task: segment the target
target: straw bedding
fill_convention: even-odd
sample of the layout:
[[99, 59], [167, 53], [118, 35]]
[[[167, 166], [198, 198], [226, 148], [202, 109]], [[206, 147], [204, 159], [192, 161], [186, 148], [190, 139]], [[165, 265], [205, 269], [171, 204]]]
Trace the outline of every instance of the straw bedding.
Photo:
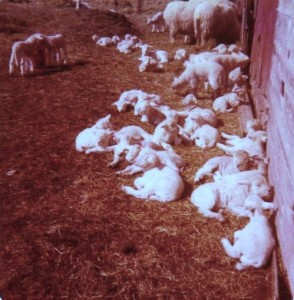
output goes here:
[[[261, 270], [234, 271], [235, 262], [226, 256], [220, 244], [220, 237], [232, 237], [233, 232], [246, 224], [247, 219], [238, 219], [228, 214], [224, 223], [202, 217], [190, 202], [190, 194], [195, 187], [192, 178], [197, 169], [209, 158], [222, 153], [215, 149], [202, 150], [193, 146], [178, 146], [174, 148], [188, 161], [184, 176], [186, 188], [181, 200], [166, 204], [138, 200], [122, 193], [120, 187], [125, 184], [132, 185], [134, 177], [121, 178], [115, 175], [115, 170], [106, 167], [112, 158], [112, 153], [86, 155], [75, 151], [74, 144], [75, 138], [80, 131], [94, 124], [98, 119], [111, 113], [115, 129], [136, 123], [152, 133], [153, 127], [140, 122], [133, 112], [119, 113], [111, 105], [123, 91], [135, 88], [160, 95], [165, 103], [175, 108], [181, 108], [180, 101], [187, 90], [176, 93], [171, 89], [172, 78], [183, 70], [180, 62], [171, 62], [163, 73], [138, 73], [138, 52], [128, 55], [119, 54], [116, 49], [95, 46], [90, 37], [95, 33], [107, 36], [135, 33], [144, 41], [173, 54], [178, 47], [182, 47], [182, 39], [171, 47], [167, 34], [150, 34], [143, 25], [146, 20], [131, 15], [127, 18], [107, 12], [81, 10], [77, 12], [71, 8], [55, 8], [47, 6], [28, 7], [8, 4], [0, 7], [0, 83], [1, 100], [0, 105], [1, 134], [0, 239], [0, 296], [4, 299], [225, 299], [268, 299], [270, 295], [271, 276], [269, 267]], [[38, 69], [35, 75], [24, 77], [16, 76], [10, 77], [6, 71], [12, 43], [37, 31], [47, 34], [64, 33], [67, 42], [70, 64], [65, 68]], [[236, 112], [229, 115], [220, 115], [220, 130], [231, 133], [239, 133], [239, 124]], [[201, 105], [208, 108], [211, 104], [210, 95], [202, 91], [199, 95]], [[193, 52], [193, 46], [186, 46]]]

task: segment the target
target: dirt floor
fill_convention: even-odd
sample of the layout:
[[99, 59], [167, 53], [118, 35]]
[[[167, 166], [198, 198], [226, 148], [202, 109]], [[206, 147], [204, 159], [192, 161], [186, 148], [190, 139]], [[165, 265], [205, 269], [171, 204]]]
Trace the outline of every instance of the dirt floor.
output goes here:
[[[184, 299], [236, 300], [247, 299], [261, 300], [271, 299], [271, 266], [264, 269], [239, 272], [233, 270], [236, 262], [226, 256], [220, 242], [221, 237], [232, 237], [234, 231], [247, 224], [247, 219], [238, 219], [228, 214], [224, 223], [202, 217], [190, 202], [191, 191], [197, 187], [193, 182], [193, 174], [209, 158], [222, 153], [216, 149], [202, 150], [194, 146], [178, 146], [174, 149], [186, 159], [187, 167], [183, 174], [186, 185], [185, 193], [180, 200], [166, 204], [139, 200], [125, 195], [120, 189], [123, 184], [133, 185], [134, 177], [121, 178], [115, 175], [115, 170], [106, 167], [112, 158], [112, 153], [97, 153], [86, 155], [75, 150], [75, 138], [80, 131], [91, 126], [100, 118], [110, 113], [116, 130], [126, 125], [137, 124], [152, 132], [154, 126], [143, 124], [131, 111], [119, 114], [112, 105], [122, 92], [131, 89], [139, 89], [160, 95], [166, 104], [176, 108], [181, 107], [180, 101], [189, 89], [176, 93], [171, 88], [172, 79], [184, 69], [179, 61], [170, 62], [163, 73], [139, 73], [138, 68], [139, 51], [127, 55], [118, 53], [117, 49], [96, 46], [90, 38], [95, 33], [104, 36], [135, 34], [144, 41], [173, 55], [176, 49], [183, 46], [182, 39], [178, 39], [175, 45], [170, 45], [167, 33], [160, 34], [150, 33], [145, 24], [146, 16], [123, 15], [95, 10], [83, 10], [77, 11], [73, 8], [3, 4], [0, 8], [0, 133], [1, 143], [0, 158], [1, 162], [0, 203], [0, 296], [3, 300], [34, 299]], [[8, 76], [8, 63], [12, 42], [24, 39], [36, 31], [46, 34], [63, 33], [66, 38], [70, 63], [65, 67], [45, 69], [38, 69], [33, 76]], [[237, 135], [240, 131], [237, 112], [229, 115], [219, 115], [219, 130]], [[199, 97], [201, 107], [211, 107], [211, 96], [202, 93]], [[189, 51], [195, 51], [194, 45], [186, 46]]]

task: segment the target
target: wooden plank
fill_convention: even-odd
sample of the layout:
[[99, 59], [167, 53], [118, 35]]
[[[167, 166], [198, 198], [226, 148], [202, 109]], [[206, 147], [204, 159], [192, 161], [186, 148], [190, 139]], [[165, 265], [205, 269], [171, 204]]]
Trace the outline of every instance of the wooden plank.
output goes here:
[[246, 93], [246, 102], [239, 105], [238, 110], [239, 122], [241, 131], [241, 135], [245, 136], [247, 132], [246, 127], [247, 121], [253, 119], [253, 114], [250, 101], [249, 98], [249, 97]]

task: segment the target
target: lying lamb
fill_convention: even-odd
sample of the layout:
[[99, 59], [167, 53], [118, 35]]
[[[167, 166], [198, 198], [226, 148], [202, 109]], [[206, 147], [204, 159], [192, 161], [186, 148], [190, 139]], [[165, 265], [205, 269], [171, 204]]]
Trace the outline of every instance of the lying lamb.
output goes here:
[[94, 126], [85, 129], [77, 135], [75, 142], [76, 150], [80, 152], [84, 152], [87, 154], [93, 152], [98, 152], [111, 151], [110, 143], [111, 144], [114, 132], [112, 130], [112, 124], [110, 123], [110, 119], [111, 115], [110, 115], [98, 120]]
[[187, 59], [188, 55], [188, 53], [186, 49], [180, 48], [182, 49], [177, 49], [174, 56], [174, 60], [178, 60], [183, 61]]
[[151, 200], [155, 200], [163, 202], [167, 202], [179, 199], [182, 194], [184, 190], [184, 183], [181, 177], [178, 172], [171, 168], [167, 166], [159, 166], [149, 170], [144, 173], [142, 177], [137, 178], [134, 182], [134, 184], [137, 190], [129, 186], [122, 186], [122, 190], [127, 194], [135, 197], [141, 199]]
[[217, 212], [213, 211], [216, 209], [219, 210], [223, 208], [228, 210], [238, 216], [248, 216], [250, 212], [244, 205], [244, 204], [249, 195], [256, 195], [262, 198], [268, 198], [271, 194], [271, 189], [267, 182], [266, 178], [261, 173], [258, 169], [253, 171], [245, 171], [234, 174], [221, 176], [216, 182], [205, 183], [194, 190], [191, 196], [191, 202], [197, 207], [199, 212], [203, 215], [210, 218], [214, 218], [220, 221], [224, 220], [221, 211]]
[[140, 59], [139, 57], [139, 60], [143, 60], [145, 56], [149, 57], [153, 58], [153, 59], [158, 61], [158, 62], [163, 64], [168, 62], [169, 60], [169, 56], [167, 51], [163, 50], [151, 50], [152, 46], [151, 46], [147, 44], [144, 44], [139, 46], [140, 49], [141, 47], [142, 54]]
[[197, 146], [204, 149], [206, 148], [215, 146], [218, 141], [220, 140], [220, 136], [218, 130], [210, 125], [208, 124], [204, 124], [195, 130], [195, 132], [190, 136], [191, 140], [194, 140], [196, 146]]
[[234, 151], [233, 156], [217, 156], [210, 159], [200, 168], [198, 170], [195, 174], [194, 179], [195, 182], [199, 182], [207, 176], [211, 176], [218, 171], [221, 175], [225, 175], [232, 174], [251, 169], [251, 163], [250, 158], [247, 152], [242, 150], [239, 150], [235, 152]]
[[238, 95], [237, 93], [233, 92], [229, 93], [227, 93], [215, 99], [213, 103], [213, 110], [220, 113], [228, 113], [233, 112], [235, 108], [239, 106], [242, 100]]
[[139, 71], [142, 72], [155, 72], [162, 71], [164, 67], [164, 66], [160, 61], [149, 56], [145, 56], [141, 58], [141, 62], [139, 66]]
[[173, 169], [178, 172], [182, 171], [185, 165], [185, 164], [181, 156], [172, 151], [157, 151], [151, 148], [143, 148], [140, 152], [138, 156], [133, 160], [133, 164], [125, 168], [124, 170], [116, 172], [117, 174], [122, 175], [132, 175], [137, 173], [146, 171], [152, 168], [157, 167], [161, 165], [167, 166]]
[[195, 95], [190, 93], [191, 94], [187, 94], [181, 101], [182, 104], [185, 105], [194, 105], [198, 103], [198, 101]]
[[240, 260], [236, 265], [236, 269], [240, 271], [250, 267], [259, 268], [264, 267], [270, 259], [272, 252], [275, 246], [275, 240], [272, 233], [267, 217], [263, 214], [261, 209], [256, 209], [250, 216], [250, 220], [248, 224], [241, 230], [236, 231], [234, 234], [234, 244], [232, 245], [228, 239], [224, 238], [221, 239], [221, 242], [227, 255], [232, 258]]
[[151, 32], [164, 32], [165, 30], [165, 23], [163, 17], [163, 12], [158, 12], [152, 16], [147, 18], [147, 24], [148, 26], [152, 25], [152, 29]]

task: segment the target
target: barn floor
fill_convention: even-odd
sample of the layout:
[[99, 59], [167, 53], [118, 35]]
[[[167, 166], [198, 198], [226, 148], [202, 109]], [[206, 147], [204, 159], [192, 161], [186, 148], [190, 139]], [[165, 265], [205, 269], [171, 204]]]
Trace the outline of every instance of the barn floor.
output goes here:
[[[84, 10], [76, 11], [72, 8], [55, 8], [48, 6], [29, 7], [12, 4], [0, 6], [0, 109], [1, 139], [0, 158], [1, 162], [0, 209], [0, 296], [3, 300], [14, 299], [214, 299], [238, 300], [245, 299], [263, 300], [271, 298], [271, 268], [238, 272], [234, 270], [235, 262], [226, 256], [220, 243], [220, 237], [233, 237], [233, 232], [246, 224], [247, 219], [238, 219], [228, 214], [224, 223], [202, 217], [190, 202], [191, 191], [197, 187], [192, 180], [195, 171], [209, 158], [222, 153], [216, 149], [202, 150], [193, 146], [176, 146], [176, 151], [184, 157], [187, 162], [184, 178], [186, 183], [185, 193], [180, 200], [166, 204], [139, 200], [125, 195], [119, 188], [125, 184], [132, 185], [134, 178], [122, 178], [115, 175], [115, 170], [106, 167], [112, 158], [112, 153], [97, 153], [86, 155], [75, 150], [75, 138], [80, 131], [94, 124], [98, 119], [111, 113], [115, 129], [134, 124], [142, 126], [151, 133], [154, 127], [142, 123], [132, 112], [118, 113], [112, 104], [124, 90], [141, 89], [161, 96], [165, 103], [175, 108], [181, 108], [180, 101], [188, 90], [175, 93], [171, 87], [172, 78], [182, 70], [181, 62], [170, 62], [163, 73], [139, 73], [138, 68], [139, 51], [129, 55], [119, 54], [115, 48], [96, 47], [90, 37], [94, 33], [106, 36], [129, 33], [137, 34], [143, 41], [174, 54], [176, 49], [183, 46], [181, 38], [171, 47], [167, 34], [151, 34], [144, 25], [142, 17], [130, 15], [136, 25], [132, 25], [129, 20], [121, 16], [96, 10]], [[47, 34], [62, 33], [66, 36], [70, 63], [64, 68], [39, 69], [33, 76], [8, 76], [8, 62], [12, 43], [36, 32]], [[219, 115], [219, 130], [233, 134], [240, 133], [237, 112], [227, 115]], [[211, 95], [203, 93], [198, 94], [202, 107], [211, 107]], [[194, 52], [194, 45], [186, 47]]]

